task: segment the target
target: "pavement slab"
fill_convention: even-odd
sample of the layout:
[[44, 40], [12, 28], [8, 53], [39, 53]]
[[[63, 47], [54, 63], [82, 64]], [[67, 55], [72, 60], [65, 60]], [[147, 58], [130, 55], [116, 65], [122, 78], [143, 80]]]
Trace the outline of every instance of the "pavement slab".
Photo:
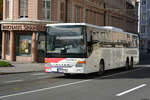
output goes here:
[[1, 76], [3, 74], [12, 74], [19, 73], [34, 72], [41, 72], [42, 71], [43, 73], [44, 69], [44, 63], [36, 63], [22, 62], [9, 62], [14, 66], [12, 67], [0, 67], [0, 72]]

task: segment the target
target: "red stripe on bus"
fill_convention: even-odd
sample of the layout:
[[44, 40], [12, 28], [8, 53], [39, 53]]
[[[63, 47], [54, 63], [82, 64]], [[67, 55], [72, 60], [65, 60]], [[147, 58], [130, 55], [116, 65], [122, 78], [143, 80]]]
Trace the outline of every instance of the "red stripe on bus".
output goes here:
[[67, 58], [45, 58], [45, 62], [48, 63], [58, 63], [58, 62], [63, 60]]

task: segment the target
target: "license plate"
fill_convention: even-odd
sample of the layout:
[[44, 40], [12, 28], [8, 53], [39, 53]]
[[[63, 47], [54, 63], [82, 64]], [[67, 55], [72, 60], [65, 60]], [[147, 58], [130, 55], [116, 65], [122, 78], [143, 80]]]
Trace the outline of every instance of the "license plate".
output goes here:
[[53, 67], [52, 66], [51, 71], [57, 72], [57, 68]]

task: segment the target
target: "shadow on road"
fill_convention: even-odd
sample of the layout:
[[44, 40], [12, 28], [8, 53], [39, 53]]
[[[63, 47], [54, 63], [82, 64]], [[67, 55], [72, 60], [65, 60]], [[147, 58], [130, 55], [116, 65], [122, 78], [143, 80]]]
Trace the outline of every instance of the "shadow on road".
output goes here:
[[[141, 79], [146, 78], [150, 78], [150, 67], [137, 67], [131, 70], [125, 70], [125, 68], [121, 68], [110, 70], [104, 71], [106, 72], [102, 75], [100, 76], [96, 74], [98, 73], [86, 74], [79, 74], [75, 75], [65, 76], [55, 77], [58, 78], [73, 79], [131, 79], [129, 78], [133, 79], [137, 79], [137, 78]], [[142, 68], [145, 70], [140, 70]]]
[[139, 79], [150, 78], [150, 67], [147, 66], [150, 65], [150, 62], [148, 58], [147, 59], [141, 60], [139, 66], [141, 67], [135, 67], [134, 69], [130, 70], [126, 70], [125, 68], [121, 68], [104, 71], [106, 72], [104, 74], [100, 76], [95, 73], [89, 74], [83, 75], [85, 74], [75, 75], [65, 76], [55, 77], [58, 78], [73, 79]]
[[110, 70], [107, 70], [104, 74], [100, 76], [95, 73], [84, 75], [83, 74], [77, 75], [64, 76], [58, 77], [56, 78], [60, 78], [73, 79], [139, 79], [150, 78], [150, 67], [139, 67], [132, 70], [128, 71], [127, 71], [122, 68]]

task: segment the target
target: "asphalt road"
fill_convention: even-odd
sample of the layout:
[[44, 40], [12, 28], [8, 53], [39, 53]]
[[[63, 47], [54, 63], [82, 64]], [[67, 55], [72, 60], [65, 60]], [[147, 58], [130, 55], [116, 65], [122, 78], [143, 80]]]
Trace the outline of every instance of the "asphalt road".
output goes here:
[[0, 100], [150, 100], [150, 66], [149, 64], [143, 65], [145, 64], [141, 65], [138, 65], [132, 70], [127, 71], [122, 68], [120, 69], [111, 70], [107, 71], [106, 72], [105, 74], [101, 76], [97, 76], [96, 74], [80, 75], [73, 75], [69, 77], [62, 76], [64, 75], [62, 74], [48, 74], [43, 72], [37, 73], [12, 74], [8, 75], [1, 75], [0, 78]]

